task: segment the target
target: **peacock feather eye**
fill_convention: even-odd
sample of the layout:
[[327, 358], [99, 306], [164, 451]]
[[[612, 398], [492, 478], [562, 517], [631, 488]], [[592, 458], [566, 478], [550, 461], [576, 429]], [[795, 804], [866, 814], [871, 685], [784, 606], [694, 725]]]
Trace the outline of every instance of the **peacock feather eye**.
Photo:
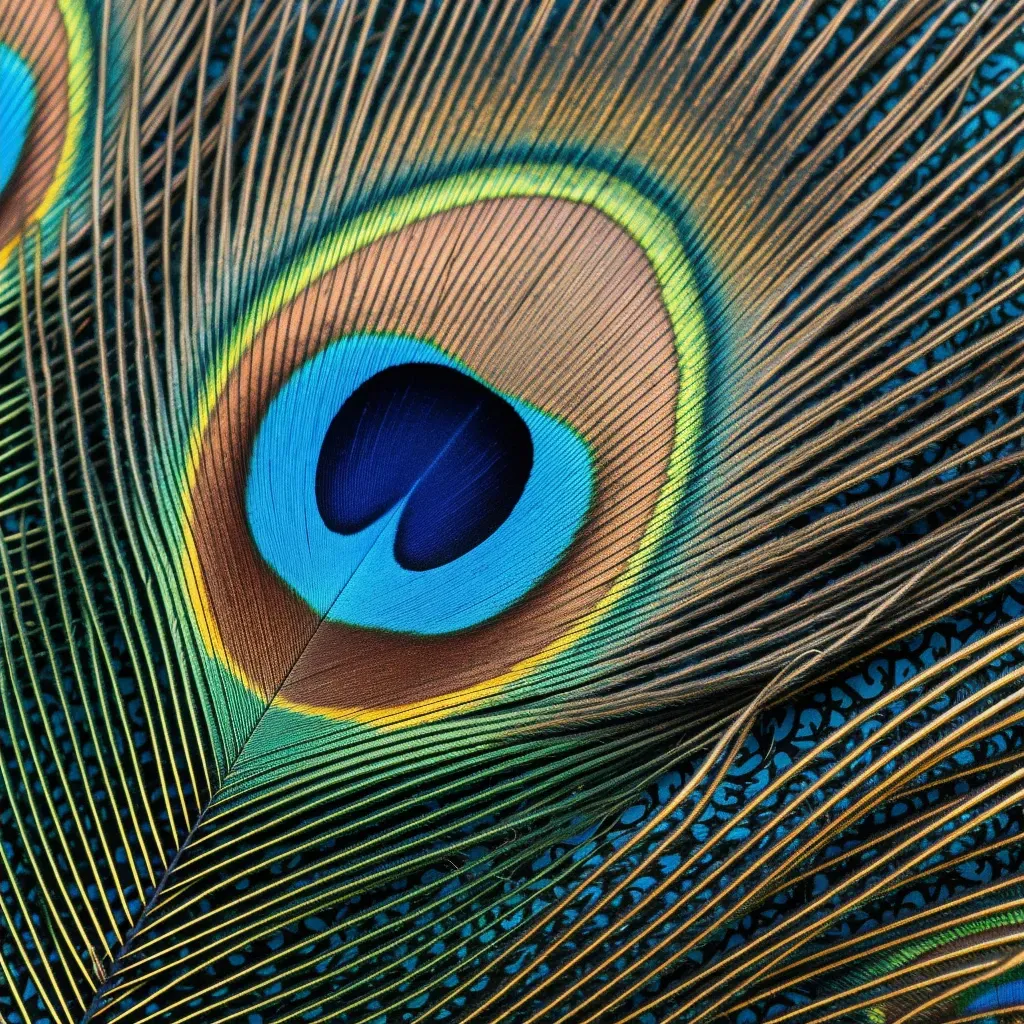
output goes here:
[[[278, 701], [292, 709], [373, 723], [405, 714], [436, 715], [515, 683], [533, 685], [610, 629], [629, 628], [632, 596], [652, 572], [652, 558], [675, 521], [691, 466], [702, 413], [709, 334], [680, 224], [632, 185], [605, 173], [537, 164], [455, 175], [354, 217], [281, 274], [235, 333], [207, 383], [195, 422], [186, 481], [183, 563], [193, 610], [210, 652], [253, 692], [266, 694], [287, 677]], [[554, 268], [549, 255], [571, 235], [578, 256]], [[260, 642], [260, 621], [273, 622], [281, 643]]]
[[56, 226], [74, 182], [81, 178], [83, 142], [93, 84], [91, 29], [88, 13], [80, 0], [14, 0], [0, 9], [0, 137], [4, 141], [0, 154], [0, 272], [9, 261], [15, 245], [29, 227], [35, 225], [48, 234]]
[[457, 369], [428, 361], [397, 364], [375, 373], [348, 396], [327, 431], [317, 463], [315, 493], [320, 516], [329, 530], [342, 535], [362, 534], [404, 498], [402, 509], [395, 517], [393, 547], [394, 563], [405, 570], [426, 571], [459, 560], [493, 534], [506, 520], [519, 503], [534, 466], [533, 434], [513, 405]]
[[424, 360], [390, 366], [360, 384], [346, 399], [327, 431], [316, 465], [316, 506], [329, 530], [347, 536], [363, 533], [404, 498], [404, 502], [394, 524], [394, 563], [404, 569], [426, 571], [460, 559], [493, 535], [519, 503], [534, 466], [534, 440], [524, 420], [508, 401], [462, 372]]

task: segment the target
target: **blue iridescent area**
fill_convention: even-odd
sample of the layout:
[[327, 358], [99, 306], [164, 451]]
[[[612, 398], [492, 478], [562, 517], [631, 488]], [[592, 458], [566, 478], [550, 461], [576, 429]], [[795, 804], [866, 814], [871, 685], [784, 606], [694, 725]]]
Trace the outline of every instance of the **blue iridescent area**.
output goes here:
[[1019, 978], [996, 984], [992, 988], [971, 1000], [965, 1011], [970, 1014], [1024, 1008], [1024, 978]]
[[533, 463], [533, 445], [529, 430], [509, 402], [469, 376], [453, 368], [430, 363], [406, 363], [384, 369], [358, 387], [346, 401], [328, 429], [318, 461], [315, 492], [321, 516], [330, 530], [347, 535], [361, 532], [406, 498], [396, 529], [394, 553], [397, 564], [409, 570], [426, 571], [454, 561], [480, 544], [505, 522], [524, 491]]
[[29, 132], [35, 108], [36, 96], [35, 82], [29, 66], [14, 50], [0, 42], [0, 196], [9, 183], [16, 169]]
[[361, 335], [339, 340], [315, 355], [293, 374], [270, 403], [253, 447], [246, 490], [247, 519], [258, 552], [285, 583], [322, 618], [355, 626], [428, 636], [455, 632], [492, 619], [526, 595], [558, 564], [584, 522], [592, 501], [593, 469], [588, 445], [568, 425], [512, 395], [501, 394], [430, 343], [393, 335]]

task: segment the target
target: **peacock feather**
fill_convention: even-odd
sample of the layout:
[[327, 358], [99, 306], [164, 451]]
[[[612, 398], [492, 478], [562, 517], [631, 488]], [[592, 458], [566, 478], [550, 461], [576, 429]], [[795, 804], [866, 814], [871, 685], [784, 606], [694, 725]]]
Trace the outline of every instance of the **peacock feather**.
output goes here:
[[570, 1023], [575, 1024], [922, 1024], [1024, 1020], [1024, 553], [1024, 5], [1004, 0], [0, 0], [0, 996], [5, 1024]]

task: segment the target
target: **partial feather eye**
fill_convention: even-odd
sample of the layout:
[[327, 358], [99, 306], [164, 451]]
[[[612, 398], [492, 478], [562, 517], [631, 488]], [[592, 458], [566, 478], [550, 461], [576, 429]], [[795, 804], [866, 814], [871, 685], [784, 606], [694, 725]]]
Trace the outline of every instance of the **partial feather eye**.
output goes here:
[[[867, 1024], [883, 1024], [912, 1018], [925, 1024], [934, 1024], [998, 1013], [1001, 1020], [1018, 1020], [1018, 1015], [1006, 1016], [1006, 1011], [1016, 1010], [1024, 1017], [1024, 968], [1011, 962], [1020, 954], [1021, 926], [1024, 922], [1024, 914], [1015, 908], [955, 926], [915, 941], [873, 961], [865, 980], [884, 980], [886, 995], [862, 1016]], [[1006, 971], [999, 972], [1000, 962], [1006, 964]]]
[[92, 54], [89, 18], [80, 0], [15, 0], [0, 12], [0, 253], [0, 270], [9, 260], [11, 252], [26, 229], [36, 224], [45, 232], [56, 227], [71, 183], [79, 176], [92, 86]]
[[[676, 516], [693, 455], [703, 403], [707, 334], [697, 287], [677, 223], [624, 180], [531, 165], [451, 179], [357, 217], [284, 273], [241, 328], [210, 380], [193, 433], [185, 562], [193, 605], [211, 652], [259, 694], [287, 675], [281, 699], [296, 708], [371, 721], [402, 709], [433, 714], [529, 677], [604, 629], [629, 626], [630, 600]], [[555, 265], [550, 257], [571, 238], [575, 257]], [[262, 622], [274, 623], [276, 643], [262, 639]]]

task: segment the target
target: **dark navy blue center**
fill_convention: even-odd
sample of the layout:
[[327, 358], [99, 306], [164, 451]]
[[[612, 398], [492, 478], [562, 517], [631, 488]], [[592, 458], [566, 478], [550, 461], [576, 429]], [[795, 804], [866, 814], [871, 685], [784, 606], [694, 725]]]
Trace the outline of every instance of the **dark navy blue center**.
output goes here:
[[385, 368], [355, 389], [332, 420], [321, 447], [314, 480], [318, 511], [329, 530], [345, 535], [359, 533], [407, 498], [399, 519], [394, 544], [395, 560], [407, 570], [425, 571], [452, 562], [482, 543], [508, 518], [525, 489], [533, 464], [533, 445], [529, 429], [511, 403], [461, 371], [440, 364], [411, 362]]

